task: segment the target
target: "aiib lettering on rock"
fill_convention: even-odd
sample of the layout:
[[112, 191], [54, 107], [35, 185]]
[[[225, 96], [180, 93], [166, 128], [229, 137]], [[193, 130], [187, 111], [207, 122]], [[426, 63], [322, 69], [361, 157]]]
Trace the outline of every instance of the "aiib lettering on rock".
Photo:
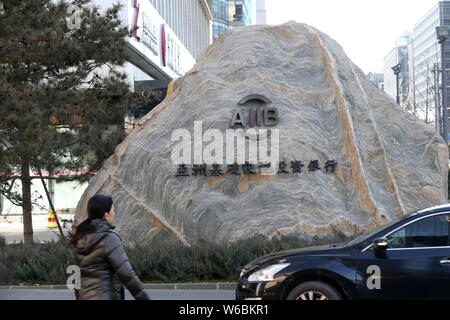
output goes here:
[[241, 128], [253, 127], [270, 126], [274, 126], [278, 125], [279, 121], [279, 116], [277, 108], [269, 107], [263, 108], [252, 108], [248, 109], [247, 116], [245, 117], [246, 112], [241, 110], [234, 110], [230, 125], [231, 128]]

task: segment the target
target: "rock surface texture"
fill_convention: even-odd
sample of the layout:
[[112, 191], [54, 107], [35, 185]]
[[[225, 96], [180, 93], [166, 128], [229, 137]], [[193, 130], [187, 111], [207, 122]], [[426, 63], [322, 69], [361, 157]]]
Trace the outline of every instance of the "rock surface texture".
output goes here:
[[[333, 226], [347, 233], [367, 230], [418, 209], [447, 202], [448, 149], [442, 138], [429, 127], [397, 106], [394, 100], [373, 85], [333, 39], [308, 25], [290, 22], [279, 26], [250, 26], [227, 32], [210, 46], [186, 75], [171, 83], [165, 100], [141, 120], [136, 128], [117, 148], [96, 176], [92, 178], [77, 208], [75, 225], [85, 218], [87, 199], [96, 194], [107, 194], [114, 198], [117, 228], [125, 241], [180, 241], [188, 246], [198, 240], [233, 241], [258, 235], [269, 238], [284, 235], [314, 236], [328, 234]], [[173, 129], [182, 128], [192, 130], [194, 121], [203, 121], [203, 133], [207, 128], [227, 129], [239, 101], [244, 97], [253, 94], [264, 94], [279, 111], [280, 161], [319, 159], [322, 164], [331, 159], [337, 160], [338, 166], [335, 173], [311, 172], [270, 176], [225, 174], [219, 177], [176, 177], [177, 167], [171, 160]]]

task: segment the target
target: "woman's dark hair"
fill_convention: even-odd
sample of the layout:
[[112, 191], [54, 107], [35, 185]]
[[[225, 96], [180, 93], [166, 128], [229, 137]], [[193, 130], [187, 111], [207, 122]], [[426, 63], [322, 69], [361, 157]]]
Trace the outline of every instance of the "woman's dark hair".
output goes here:
[[75, 234], [71, 234], [69, 242], [70, 245], [75, 245], [79, 239], [86, 235], [95, 231], [95, 228], [90, 222], [95, 219], [102, 219], [106, 212], [110, 212], [113, 204], [112, 198], [108, 196], [100, 195], [96, 195], [89, 199], [87, 206], [87, 219], [80, 223], [77, 228]]

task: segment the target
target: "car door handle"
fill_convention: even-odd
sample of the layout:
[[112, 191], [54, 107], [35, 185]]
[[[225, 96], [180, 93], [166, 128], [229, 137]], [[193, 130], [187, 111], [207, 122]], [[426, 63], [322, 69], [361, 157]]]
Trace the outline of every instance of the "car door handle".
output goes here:
[[440, 260], [440, 264], [445, 265], [450, 265], [450, 259], [448, 258], [443, 258]]

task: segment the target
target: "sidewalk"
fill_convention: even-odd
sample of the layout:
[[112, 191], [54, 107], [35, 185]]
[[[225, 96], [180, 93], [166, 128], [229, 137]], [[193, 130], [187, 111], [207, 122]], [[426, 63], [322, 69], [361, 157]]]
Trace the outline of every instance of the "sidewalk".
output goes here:
[[[143, 284], [144, 288], [150, 290], [235, 290], [238, 284], [231, 282], [219, 282], [217, 283], [184, 283], [162, 284]], [[25, 286], [16, 285], [10, 286], [0, 285], [0, 290], [11, 289], [33, 289], [54, 290], [67, 289], [67, 285], [47, 285]]]
[[[6, 243], [23, 242], [23, 219], [22, 215], [0, 215], [0, 235], [6, 238]], [[39, 242], [52, 241], [58, 241], [59, 232], [58, 228], [48, 228], [48, 216], [43, 214], [34, 214], [32, 218], [33, 220], [33, 226], [34, 240]], [[73, 220], [73, 214], [61, 214], [57, 217], [61, 220]], [[71, 225], [67, 222], [65, 228], [63, 223], [61, 223], [64, 233], [69, 232]]]
[[[145, 290], [152, 300], [236, 300], [236, 295], [235, 291], [236, 287], [236, 283], [180, 283], [178, 284], [144, 284]], [[69, 289], [65, 286], [61, 285], [54, 285], [52, 286], [0, 286], [0, 300], [75, 300], [74, 291]], [[125, 291], [125, 300], [133, 300], [133, 298], [127, 289]]]
[[[0, 233], [8, 233], [23, 232], [23, 215], [0, 215]], [[33, 230], [36, 231], [44, 231], [48, 230], [48, 214], [33, 214], [32, 218]], [[74, 220], [74, 214], [58, 214], [59, 221], [66, 220]], [[70, 228], [72, 226], [66, 223], [66, 228]]]
[[[232, 301], [236, 299], [236, 295], [235, 291], [229, 290], [218, 290], [214, 291], [202, 290], [152, 290], [144, 289], [152, 300], [184, 300], [188, 301], [201, 300]], [[28, 290], [18, 289], [16, 290], [0, 290], [0, 300], [39, 300], [46, 301], [69, 300], [75, 300], [75, 295], [73, 290], [41, 290], [37, 289], [33, 290]], [[134, 299], [127, 289], [125, 292], [125, 300], [134, 300]]]

